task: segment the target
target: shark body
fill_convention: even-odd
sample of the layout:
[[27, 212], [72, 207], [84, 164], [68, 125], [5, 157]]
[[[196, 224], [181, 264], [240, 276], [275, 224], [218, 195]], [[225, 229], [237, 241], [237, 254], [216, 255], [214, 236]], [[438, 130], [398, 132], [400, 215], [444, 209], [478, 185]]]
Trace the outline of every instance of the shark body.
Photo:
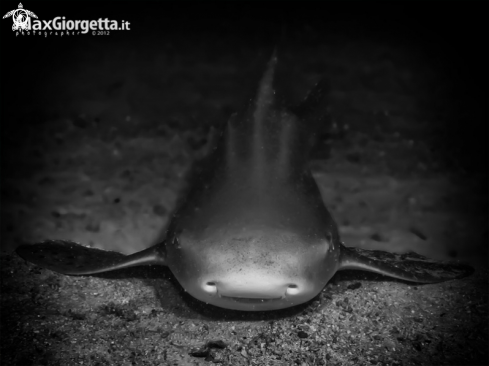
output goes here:
[[276, 310], [293, 306], [309, 301], [317, 295], [337, 271], [345, 269], [365, 270], [404, 280], [422, 283], [431, 283], [446, 280], [426, 273], [415, 273], [360, 255], [344, 246], [340, 240], [336, 224], [323, 203], [318, 187], [307, 166], [308, 155], [313, 137], [325, 121], [328, 89], [326, 81], [320, 81], [299, 106], [290, 109], [276, 108], [273, 79], [277, 59], [274, 54], [261, 81], [256, 99], [243, 115], [234, 115], [222, 130], [214, 150], [206, 160], [197, 166], [192, 188], [184, 200], [174, 213], [163, 242], [140, 252], [126, 256], [119, 253], [88, 248], [73, 242], [57, 240], [33, 245], [22, 245], [15, 250], [21, 257], [43, 267], [68, 275], [85, 275], [142, 265], [157, 265], [168, 266], [184, 289], [192, 296], [206, 303], [224, 308], [248, 311]]

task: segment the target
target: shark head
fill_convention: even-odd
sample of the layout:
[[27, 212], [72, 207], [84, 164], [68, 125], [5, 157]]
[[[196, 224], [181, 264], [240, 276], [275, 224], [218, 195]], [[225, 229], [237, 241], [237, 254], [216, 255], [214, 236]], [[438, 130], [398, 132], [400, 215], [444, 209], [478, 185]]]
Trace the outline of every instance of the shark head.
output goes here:
[[189, 294], [203, 302], [224, 308], [251, 311], [274, 310], [290, 307], [309, 301], [321, 291], [336, 270], [339, 252], [334, 250], [331, 238], [324, 233], [311, 233], [307, 236], [290, 230], [285, 227], [257, 224], [243, 224], [238, 225], [220, 226], [209, 231], [205, 230], [199, 235], [181, 233], [168, 247], [168, 265], [178, 280]]
[[[268, 183], [261, 191], [257, 190], [254, 181], [234, 172], [231, 179], [218, 184], [215, 196], [210, 188], [207, 195], [199, 195], [200, 199], [188, 201], [189, 205], [176, 214], [178, 224], [171, 239], [167, 244], [168, 265], [182, 286], [194, 297], [207, 303], [226, 308], [252, 311], [280, 309], [306, 302], [318, 294], [336, 270], [339, 254], [335, 241], [339, 239], [335, 228], [320, 198], [313, 199], [311, 195], [319, 194], [315, 186], [309, 187], [290, 187], [281, 181], [263, 177]], [[315, 182], [311, 180], [304, 180], [311, 184]], [[308, 204], [314, 200], [313, 205]]]

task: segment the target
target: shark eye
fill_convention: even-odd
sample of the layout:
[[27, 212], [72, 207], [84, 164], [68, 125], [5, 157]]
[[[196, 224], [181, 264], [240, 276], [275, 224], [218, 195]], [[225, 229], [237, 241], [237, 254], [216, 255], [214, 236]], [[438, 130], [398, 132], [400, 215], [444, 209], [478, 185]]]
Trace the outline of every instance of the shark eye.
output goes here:
[[333, 234], [331, 232], [327, 232], [325, 236], [326, 236], [327, 245], [328, 251], [334, 251], [335, 247], [335, 244]]

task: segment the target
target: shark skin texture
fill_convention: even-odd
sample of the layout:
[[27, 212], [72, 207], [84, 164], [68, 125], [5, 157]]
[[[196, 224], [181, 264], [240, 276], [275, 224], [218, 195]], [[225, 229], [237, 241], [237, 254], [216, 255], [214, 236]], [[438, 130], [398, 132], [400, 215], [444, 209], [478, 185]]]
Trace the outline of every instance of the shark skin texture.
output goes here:
[[308, 168], [309, 153], [319, 132], [328, 121], [327, 100], [329, 88], [327, 80], [321, 80], [300, 104], [289, 108], [278, 107], [275, 100], [274, 77], [278, 56], [274, 53], [260, 82], [256, 98], [244, 113], [233, 115], [221, 130], [208, 157], [197, 165], [188, 194], [177, 208], [166, 231], [166, 240], [147, 249], [127, 256], [119, 253], [90, 248], [70, 241], [48, 240], [41, 243], [20, 246], [15, 250], [19, 256], [42, 267], [68, 275], [88, 275], [136, 266], [149, 265], [168, 266], [178, 281], [189, 294], [205, 303], [224, 308], [246, 311], [264, 311], [288, 308], [311, 300], [320, 292], [337, 271], [348, 269], [368, 271], [406, 281], [421, 283], [436, 283], [469, 275], [472, 271], [470, 266], [438, 264], [416, 254], [399, 255], [383, 252], [347, 248], [341, 241], [336, 224], [323, 202], [317, 185]]

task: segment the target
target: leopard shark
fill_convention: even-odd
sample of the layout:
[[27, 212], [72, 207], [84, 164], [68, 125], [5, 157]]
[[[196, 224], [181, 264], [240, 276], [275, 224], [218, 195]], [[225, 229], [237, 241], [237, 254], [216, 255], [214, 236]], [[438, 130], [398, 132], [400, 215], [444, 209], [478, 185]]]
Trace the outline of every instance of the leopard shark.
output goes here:
[[87, 247], [69, 240], [48, 240], [40, 243], [21, 245], [15, 250], [20, 257], [42, 267], [67, 275], [87, 275], [145, 265], [167, 266], [186, 292], [195, 298], [208, 304], [223, 308], [246, 311], [266, 311], [287, 308], [307, 302], [317, 296], [336, 272], [347, 269], [370, 271], [397, 279], [419, 283], [433, 283], [445, 280], [427, 273], [412, 271], [359, 254], [342, 243], [337, 226], [321, 197], [320, 191], [308, 167], [308, 159], [318, 133], [329, 118], [328, 100], [329, 82], [322, 78], [300, 103], [292, 107], [277, 104], [274, 83], [277, 59], [274, 53], [260, 82], [256, 96], [242, 112], [233, 114], [220, 130], [210, 154], [195, 166], [190, 188], [173, 213], [163, 241], [142, 251], [129, 255]]

